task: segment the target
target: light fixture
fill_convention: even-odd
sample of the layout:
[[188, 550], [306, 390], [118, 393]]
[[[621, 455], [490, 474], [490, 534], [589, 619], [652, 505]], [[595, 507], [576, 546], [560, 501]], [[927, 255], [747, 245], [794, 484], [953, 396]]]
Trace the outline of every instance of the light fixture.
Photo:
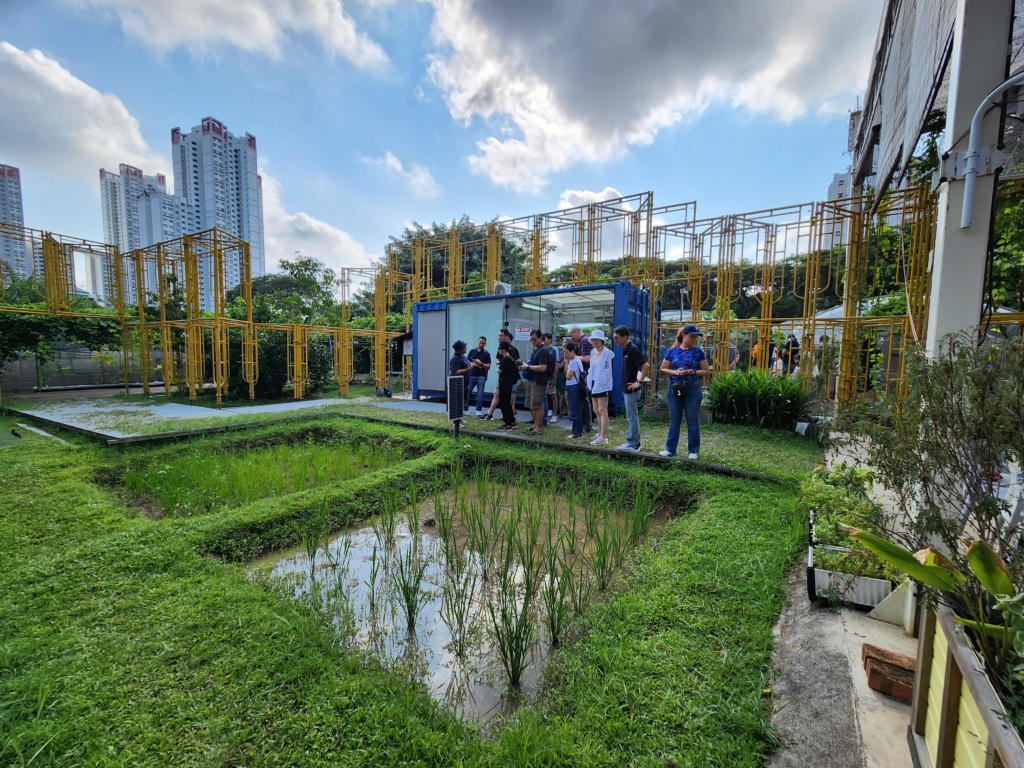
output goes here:
[[529, 304], [525, 302], [520, 302], [520, 308], [525, 310], [542, 312], [546, 311], [544, 307], [535, 305]]

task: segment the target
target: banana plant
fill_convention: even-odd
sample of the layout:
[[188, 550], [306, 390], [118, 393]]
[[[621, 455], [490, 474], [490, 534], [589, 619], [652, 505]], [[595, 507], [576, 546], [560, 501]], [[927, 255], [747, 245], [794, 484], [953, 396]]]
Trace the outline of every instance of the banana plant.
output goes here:
[[[1005, 562], [989, 543], [983, 540], [967, 540], [965, 558], [971, 573], [983, 589], [973, 599], [965, 584], [968, 576], [959, 571], [941, 552], [929, 547], [915, 553], [897, 544], [864, 530], [844, 526], [849, 534], [866, 548], [922, 584], [953, 596], [957, 602], [973, 613], [975, 618], [956, 616], [953, 621], [974, 631], [982, 638], [994, 640], [999, 646], [998, 651], [991, 656], [985, 643], [980, 643], [987, 661], [994, 663], [997, 669], [1004, 669], [1007, 662], [1006, 653], [1011, 650], [1024, 660], [1024, 593], [1017, 592], [1009, 569]], [[987, 603], [1004, 616], [1003, 625], [985, 622]], [[1024, 670], [1024, 665], [1020, 665], [1014, 670], [1020, 675]]]

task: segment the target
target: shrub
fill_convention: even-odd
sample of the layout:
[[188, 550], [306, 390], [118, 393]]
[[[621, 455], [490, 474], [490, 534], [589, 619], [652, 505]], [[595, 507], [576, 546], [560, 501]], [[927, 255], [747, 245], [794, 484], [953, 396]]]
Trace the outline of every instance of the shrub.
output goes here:
[[722, 423], [755, 426], [767, 429], [792, 429], [796, 423], [807, 411], [808, 395], [802, 380], [785, 376], [773, 376], [762, 370], [753, 370], [744, 372], [733, 372], [713, 379], [708, 391], [708, 398], [715, 420]]

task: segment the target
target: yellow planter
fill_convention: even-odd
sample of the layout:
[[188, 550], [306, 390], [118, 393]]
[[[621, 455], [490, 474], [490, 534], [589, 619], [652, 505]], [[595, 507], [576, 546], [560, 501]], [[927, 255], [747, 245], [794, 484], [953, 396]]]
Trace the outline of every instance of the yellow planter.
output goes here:
[[1004, 710], [984, 670], [983, 661], [971, 646], [962, 627], [954, 624], [949, 610], [941, 605], [937, 611], [926, 611], [920, 633], [911, 722], [907, 735], [915, 768], [1024, 768], [1024, 746], [1016, 731], [1000, 714]]

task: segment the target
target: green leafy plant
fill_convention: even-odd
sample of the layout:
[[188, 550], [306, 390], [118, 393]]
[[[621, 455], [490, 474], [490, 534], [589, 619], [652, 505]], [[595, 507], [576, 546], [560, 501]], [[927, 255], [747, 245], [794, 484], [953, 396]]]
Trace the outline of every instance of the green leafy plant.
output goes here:
[[1024, 460], [1024, 362], [1020, 340], [981, 340], [964, 333], [943, 339], [936, 354], [928, 357], [921, 348], [908, 350], [901, 397], [888, 393], [875, 403], [863, 402], [839, 423], [846, 436], [839, 441], [844, 448], [861, 456], [893, 499], [892, 510], [878, 526], [878, 532], [850, 531], [862, 544], [924, 585], [932, 593], [925, 598], [946, 603], [960, 623], [964, 624], [992, 674], [992, 682], [1001, 693], [1006, 693], [1007, 668], [1017, 656], [1009, 637], [1008, 617], [997, 608], [1000, 595], [1016, 595], [1024, 586], [1024, 561], [1018, 545], [1022, 527], [1010, 523], [1008, 503], [995, 492], [1005, 464]]
[[754, 426], [766, 429], [792, 429], [799, 419], [807, 413], [809, 398], [806, 383], [800, 377], [776, 376], [759, 369], [744, 372], [736, 371], [713, 379], [707, 391], [709, 404], [716, 422]]

